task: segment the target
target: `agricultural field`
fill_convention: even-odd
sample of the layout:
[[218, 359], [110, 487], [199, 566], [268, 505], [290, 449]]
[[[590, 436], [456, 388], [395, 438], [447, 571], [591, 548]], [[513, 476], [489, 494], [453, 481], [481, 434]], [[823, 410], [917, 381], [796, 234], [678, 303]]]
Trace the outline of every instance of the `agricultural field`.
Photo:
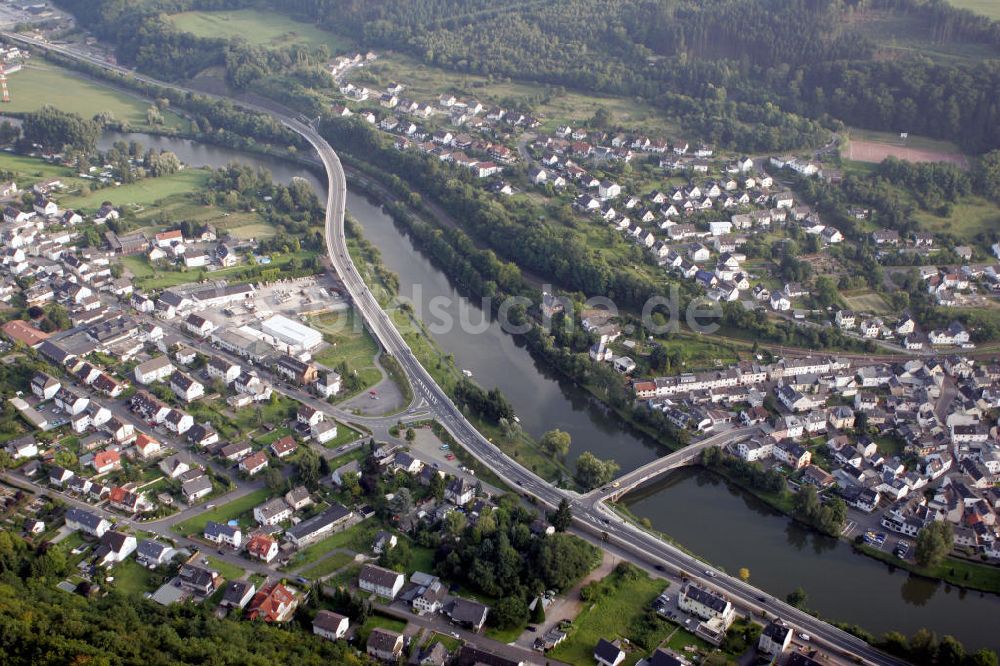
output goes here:
[[[133, 129], [148, 127], [146, 113], [150, 106], [149, 102], [87, 79], [81, 74], [38, 60], [32, 60], [24, 65], [22, 70], [8, 76], [8, 83], [11, 94], [11, 103], [4, 105], [4, 112], [21, 113], [35, 111], [47, 104], [52, 104], [54, 94], [73, 100], [68, 109], [86, 118], [90, 118], [103, 112], [111, 112], [116, 120], [128, 122]], [[163, 113], [164, 126], [179, 129], [186, 127], [188, 123], [175, 113], [167, 111]]]
[[[985, 44], [973, 43], [963, 40], [939, 40], [931, 20], [919, 16], [898, 12], [871, 10], [854, 13], [853, 21], [846, 24], [852, 29], [874, 40], [878, 45], [880, 56], [890, 58], [908, 58], [917, 57], [928, 58], [944, 63], [953, 64], [960, 61], [975, 61], [997, 57], [998, 53]], [[998, 5], [992, 0], [952, 0], [952, 4], [990, 6], [996, 11]]]
[[958, 239], [971, 240], [980, 233], [993, 231], [1000, 227], [1000, 207], [993, 203], [980, 197], [967, 197], [952, 206], [950, 214], [946, 217], [940, 217], [929, 211], [917, 211], [914, 216], [924, 230], [936, 233], [947, 233], [955, 235]]
[[77, 194], [60, 198], [58, 202], [61, 207], [89, 211], [98, 209], [103, 201], [110, 200], [118, 207], [129, 207], [135, 212], [140, 213], [155, 205], [157, 214], [162, 210], [158, 204], [162, 200], [180, 195], [188, 195], [203, 188], [208, 181], [210, 171], [203, 169], [194, 169], [188, 168], [169, 175], [153, 178], [144, 178], [134, 183]]
[[351, 48], [352, 41], [344, 37], [318, 28], [310, 24], [297, 21], [280, 13], [253, 9], [224, 11], [191, 11], [167, 16], [168, 20], [178, 29], [203, 38], [228, 38], [240, 37], [252, 44], [264, 47], [278, 47], [299, 44], [313, 47], [326, 46], [333, 55]]
[[961, 9], [965, 9], [985, 16], [995, 21], [1000, 21], [1000, 4], [995, 0], [949, 0], [950, 4]]

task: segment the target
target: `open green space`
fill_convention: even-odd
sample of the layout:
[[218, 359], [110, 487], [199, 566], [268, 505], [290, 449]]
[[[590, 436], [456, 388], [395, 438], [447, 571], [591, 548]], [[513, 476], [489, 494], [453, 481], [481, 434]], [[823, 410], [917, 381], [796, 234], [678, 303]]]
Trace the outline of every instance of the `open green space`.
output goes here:
[[154, 573], [139, 564], [133, 558], [115, 565], [110, 574], [114, 577], [113, 583], [116, 589], [130, 596], [141, 596], [144, 592], [151, 591], [152, 584], [151, 579]]
[[961, 9], [966, 9], [978, 14], [984, 15], [996, 21], [1000, 21], [1000, 3], [995, 0], [949, 0], [950, 4]]
[[63, 166], [51, 163], [40, 158], [20, 155], [10, 152], [0, 151], [0, 170], [9, 171], [15, 174], [14, 178], [21, 190], [28, 190], [37, 180], [59, 178], [67, 188], [74, 189], [82, 186], [88, 182], [73, 175], [73, 171]]
[[145, 208], [173, 195], [188, 194], [202, 189], [208, 181], [210, 172], [205, 169], [187, 168], [172, 174], [154, 178], [144, 178], [134, 183], [87, 192], [59, 198], [58, 202], [62, 208], [97, 210], [103, 201], [109, 200], [119, 207]]
[[310, 579], [317, 579], [330, 574], [344, 567], [353, 561], [354, 557], [350, 554], [345, 552], [335, 552], [328, 557], [322, 560], [308, 569], [302, 572], [304, 576]]
[[869, 291], [863, 291], [861, 292], [842, 292], [845, 302], [850, 309], [860, 312], [873, 313], [885, 313], [890, 311], [889, 306], [879, 294]]
[[971, 562], [953, 557], [947, 558], [942, 564], [932, 567], [921, 567], [913, 562], [901, 560], [892, 554], [863, 544], [855, 544], [856, 549], [868, 555], [897, 567], [903, 568], [918, 575], [934, 579], [939, 579], [955, 585], [997, 594], [1000, 593], [1000, 567]]
[[352, 442], [359, 438], [362, 435], [357, 431], [347, 426], [342, 423], [338, 422], [338, 427], [337, 436], [323, 444], [323, 447], [335, 449]]
[[244, 570], [237, 566], [233, 565], [213, 556], [208, 556], [209, 567], [214, 570], [218, 571], [221, 576], [228, 581], [240, 579], [244, 575]]
[[346, 362], [349, 372], [356, 377], [358, 389], [351, 391], [343, 388], [337, 399], [344, 399], [372, 387], [380, 381], [382, 376], [374, 361], [378, 348], [353, 308], [345, 311], [326, 313], [310, 318], [308, 324], [322, 333], [328, 345], [314, 355], [315, 362], [335, 369], [342, 363]]
[[367, 618], [363, 624], [358, 628], [356, 644], [361, 645], [365, 644], [369, 635], [373, 629], [380, 628], [399, 633], [402, 633], [405, 628], [407, 623], [401, 620], [376, 613]]
[[945, 217], [941, 217], [929, 211], [916, 211], [914, 217], [926, 231], [937, 233], [949, 233], [963, 240], [971, 240], [980, 233], [990, 232], [1000, 227], [1000, 207], [981, 197], [969, 196], [952, 205], [949, 215]]
[[[76, 72], [62, 68], [50, 63], [34, 59], [23, 66], [22, 70], [8, 76], [8, 84], [12, 100], [4, 106], [4, 112], [21, 113], [35, 111], [47, 104], [55, 104], [60, 99], [67, 100], [68, 105], [65, 109], [88, 119], [103, 112], [111, 112], [117, 121], [126, 121], [134, 128], [148, 128], [146, 114], [150, 106], [149, 102], [95, 82]], [[174, 113], [166, 110], [163, 114], [165, 127], [184, 128], [188, 123]]]
[[344, 51], [353, 45], [350, 39], [318, 28], [310, 24], [297, 21], [280, 13], [253, 9], [223, 11], [191, 11], [167, 16], [168, 20], [179, 30], [204, 38], [242, 38], [251, 44], [266, 47], [285, 47], [293, 45], [302, 45], [314, 48], [324, 45], [332, 54]]
[[[588, 603], [574, 621], [567, 639], [550, 653], [551, 658], [573, 664], [591, 663], [594, 647], [601, 638], [611, 640], [626, 638], [634, 642], [637, 637], [635, 630], [644, 623], [644, 618], [650, 610], [652, 601], [668, 586], [665, 581], [653, 578], [631, 566], [624, 576], [618, 569], [598, 584], [604, 590], [597, 599]], [[675, 629], [674, 625], [662, 620], [656, 619], [656, 630], [643, 640], [647, 647], [659, 644]], [[636, 649], [628, 654], [624, 663], [630, 666], [652, 650]]]
[[179, 523], [174, 526], [175, 531], [185, 535], [197, 534], [202, 532], [206, 523], [212, 521], [223, 523], [237, 518], [243, 514], [251, 511], [256, 506], [264, 502], [270, 497], [271, 493], [268, 489], [262, 488], [226, 504], [217, 507], [211, 510], [200, 512], [193, 517]]
[[300, 568], [318, 561], [326, 554], [336, 549], [345, 549], [360, 553], [369, 552], [379, 525], [372, 519], [367, 519], [359, 523], [319, 541], [298, 552], [292, 559], [286, 569], [290, 570]]

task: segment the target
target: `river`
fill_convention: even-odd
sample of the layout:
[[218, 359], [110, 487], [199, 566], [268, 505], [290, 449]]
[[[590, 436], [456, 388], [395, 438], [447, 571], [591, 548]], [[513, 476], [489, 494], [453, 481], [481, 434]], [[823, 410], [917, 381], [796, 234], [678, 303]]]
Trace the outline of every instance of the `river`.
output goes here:
[[800, 585], [808, 594], [807, 606], [823, 617], [857, 624], [876, 634], [896, 630], [909, 635], [923, 626], [941, 635], [952, 634], [970, 648], [1000, 650], [1000, 596], [962, 590], [942, 583], [926, 580], [854, 552], [847, 543], [808, 530], [715, 474], [702, 470], [688, 469], [675, 472], [659, 483], [631, 494], [624, 499], [632, 513], [649, 519], [655, 527], [692, 552], [735, 575], [741, 567], [749, 568], [752, 584], [781, 599]]
[[[399, 277], [401, 297], [414, 305], [415, 311], [425, 313], [424, 323], [431, 324], [450, 318], [454, 326], [431, 326], [431, 335], [444, 352], [453, 355], [457, 366], [471, 372], [474, 379], [485, 388], [499, 387], [512, 404], [523, 428], [536, 438], [549, 429], [559, 428], [571, 434], [572, 444], [569, 460], [586, 450], [602, 458], [612, 458], [626, 471], [639, 467], [657, 457], [657, 446], [651, 439], [622, 423], [588, 393], [563, 377], [538, 364], [524, 346], [503, 331], [496, 321], [488, 320], [479, 304], [463, 298], [445, 275], [414, 247], [406, 233], [398, 229], [381, 207], [363, 196], [348, 192], [347, 209], [363, 228], [365, 237], [380, 250], [384, 264]], [[233, 161], [239, 161], [268, 169], [276, 181], [287, 182], [294, 176], [304, 177], [322, 194], [327, 184], [294, 162], [176, 138], [137, 133], [131, 135], [108, 132], [99, 140], [99, 148], [104, 151], [116, 141], [136, 140], [145, 147], [173, 151], [186, 165], [222, 167]], [[464, 319], [469, 326], [458, 325]]]
[[[855, 623], [875, 633], [898, 630], [909, 634], [921, 627], [957, 637], [969, 648], [987, 647], [1000, 651], [1000, 636], [996, 631], [1000, 610], [1000, 598], [923, 580], [853, 552], [847, 544], [809, 531], [710, 473], [685, 470], [626, 498], [631, 509], [691, 551], [735, 574], [741, 566], [751, 569], [751, 582], [781, 599], [800, 584], [809, 594], [808, 606], [825, 617]], [[572, 434], [572, 458], [587, 449], [601, 457], [614, 459], [627, 471], [655, 458], [656, 446], [641, 434], [632, 432], [610, 416], [581, 389], [536, 363], [527, 350], [492, 321], [479, 334], [469, 334], [459, 327], [431, 333], [438, 345], [487, 389], [497, 385], [511, 401], [525, 429], [533, 435], [558, 427]], [[460, 296], [445, 275], [420, 253], [378, 205], [359, 195], [348, 193], [347, 208], [364, 229], [365, 236], [381, 251], [385, 265], [399, 275], [401, 295], [411, 299], [418, 284], [420, 307], [426, 312], [431, 299], [443, 296], [447, 312], [457, 321]], [[221, 167], [235, 160], [268, 169], [276, 180], [287, 183], [294, 176], [304, 177], [320, 192], [325, 192], [325, 181], [293, 162], [175, 138], [107, 133], [99, 143], [104, 149], [116, 140], [137, 140], [145, 146], [174, 151], [187, 165]], [[484, 321], [482, 310], [470, 303], [467, 319], [474, 324]]]

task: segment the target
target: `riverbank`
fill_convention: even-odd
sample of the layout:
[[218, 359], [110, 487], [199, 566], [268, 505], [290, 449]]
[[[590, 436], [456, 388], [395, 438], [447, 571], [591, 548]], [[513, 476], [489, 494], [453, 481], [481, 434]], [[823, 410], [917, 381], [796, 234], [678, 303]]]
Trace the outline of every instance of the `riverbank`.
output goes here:
[[819, 617], [839, 619], [838, 626], [851, 627], [851, 631], [868, 639], [895, 631], [910, 635], [923, 628], [954, 636], [971, 648], [1000, 649], [1000, 637], [994, 636], [991, 619], [1000, 614], [1000, 596], [986, 592], [977, 592], [907, 571], [889, 556], [881, 559], [861, 556], [850, 541], [829, 537], [796, 520], [789, 520], [788, 513], [711, 470], [697, 466], [676, 471], [655, 484], [630, 493], [615, 509], [625, 518], [733, 575], [742, 568], [750, 570], [750, 583], [781, 600], [800, 586], [809, 596], [804, 605]]

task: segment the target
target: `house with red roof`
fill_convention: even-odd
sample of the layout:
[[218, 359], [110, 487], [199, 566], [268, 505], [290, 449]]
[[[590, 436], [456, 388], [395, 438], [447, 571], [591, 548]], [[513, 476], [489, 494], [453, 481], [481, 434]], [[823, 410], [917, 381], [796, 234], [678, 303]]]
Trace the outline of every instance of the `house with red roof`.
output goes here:
[[261, 620], [265, 622], [285, 622], [291, 618], [298, 604], [298, 600], [293, 593], [280, 583], [274, 583], [266, 586], [256, 593], [247, 608], [247, 617], [251, 620]]
[[107, 450], [96, 453], [93, 458], [92, 464], [97, 474], [102, 474], [121, 468], [121, 456], [117, 451], [111, 450]]

